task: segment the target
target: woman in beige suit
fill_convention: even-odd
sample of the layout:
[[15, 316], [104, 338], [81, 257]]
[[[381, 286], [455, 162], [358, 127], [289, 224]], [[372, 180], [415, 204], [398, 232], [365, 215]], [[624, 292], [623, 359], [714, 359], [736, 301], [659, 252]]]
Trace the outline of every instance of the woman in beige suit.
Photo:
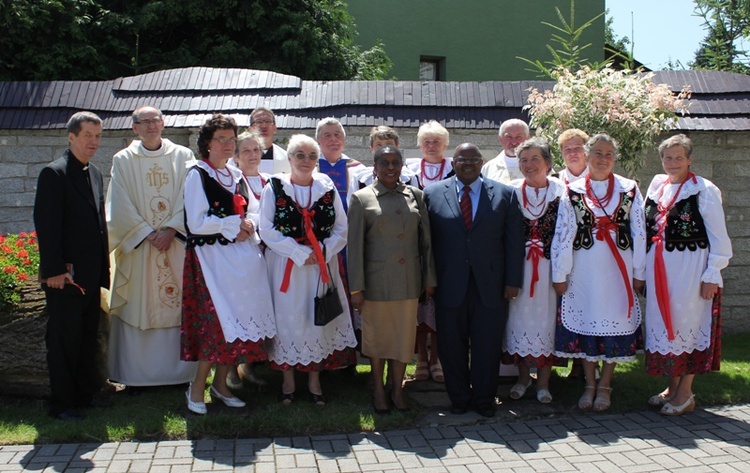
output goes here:
[[397, 147], [385, 146], [375, 151], [374, 160], [377, 181], [353, 194], [349, 209], [349, 235], [347, 249], [350, 291], [352, 304], [362, 315], [362, 353], [370, 358], [374, 379], [373, 407], [377, 413], [384, 414], [390, 410], [383, 382], [385, 359], [390, 361], [394, 381], [390, 399], [396, 409], [402, 411], [407, 409], [402, 386], [406, 365], [412, 358], [416, 328], [416, 310], [420, 295], [431, 297], [437, 284], [431, 245], [429, 220], [421, 190], [403, 184], [399, 179], [404, 160]]

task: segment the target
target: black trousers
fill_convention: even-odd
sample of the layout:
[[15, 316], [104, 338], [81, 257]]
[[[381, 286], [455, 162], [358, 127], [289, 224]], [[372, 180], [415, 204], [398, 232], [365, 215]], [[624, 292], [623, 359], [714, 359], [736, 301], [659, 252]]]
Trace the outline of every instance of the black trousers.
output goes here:
[[439, 356], [444, 370], [446, 390], [453, 405], [481, 407], [494, 404], [498, 386], [498, 379], [503, 337], [508, 315], [508, 307], [506, 302], [501, 308], [490, 308], [483, 306], [474, 277], [471, 274], [466, 297], [459, 308], [445, 308], [436, 300], [436, 318]]
[[47, 358], [51, 391], [50, 414], [55, 415], [70, 408], [88, 406], [94, 394], [100, 389], [96, 366], [97, 336], [100, 313], [100, 288], [89, 289], [84, 296], [73, 286], [68, 286], [61, 290], [44, 287], [46, 295], [48, 318], [46, 336]]

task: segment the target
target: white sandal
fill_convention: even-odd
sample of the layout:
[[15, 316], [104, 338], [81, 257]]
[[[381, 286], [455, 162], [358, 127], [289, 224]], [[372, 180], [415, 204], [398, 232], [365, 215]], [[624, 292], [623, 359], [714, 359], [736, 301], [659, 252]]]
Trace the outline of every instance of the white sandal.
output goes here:
[[518, 383], [514, 384], [510, 390], [510, 398], [516, 400], [521, 399], [525, 394], [527, 390], [532, 384], [531, 378], [526, 385]]
[[594, 393], [596, 389], [596, 385], [586, 385], [584, 389], [584, 394], [579, 398], [578, 405], [579, 409], [583, 410], [587, 410], [592, 408], [594, 400]]
[[551, 402], [553, 398], [552, 397], [550, 391], [547, 389], [537, 389], [537, 394], [536, 392], [537, 400], [541, 403], [546, 404]]

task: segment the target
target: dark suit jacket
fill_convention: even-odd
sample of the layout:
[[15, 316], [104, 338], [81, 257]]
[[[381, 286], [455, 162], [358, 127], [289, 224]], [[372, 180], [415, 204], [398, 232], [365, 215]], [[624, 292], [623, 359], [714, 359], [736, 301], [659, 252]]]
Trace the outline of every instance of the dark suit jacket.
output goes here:
[[512, 187], [484, 178], [477, 209], [471, 228], [467, 231], [462, 218], [456, 188], [456, 177], [451, 177], [429, 187], [425, 191], [425, 199], [430, 217], [434, 257], [438, 276], [436, 303], [450, 309], [459, 307], [466, 297], [470, 274], [473, 273], [483, 305], [490, 308], [501, 308], [506, 303], [503, 298], [505, 286], [521, 287], [523, 282], [523, 262], [525, 251], [521, 214], [516, 195]]
[[101, 173], [94, 165], [89, 163], [88, 171], [91, 183], [90, 188], [81, 164], [68, 149], [62, 157], [47, 165], [39, 174], [34, 210], [34, 221], [37, 234], [40, 253], [40, 276], [44, 279], [62, 274], [67, 271], [66, 264], [73, 264], [73, 281], [89, 290], [95, 290], [99, 287], [109, 287], [109, 277], [108, 240], [104, 206], [103, 181]]

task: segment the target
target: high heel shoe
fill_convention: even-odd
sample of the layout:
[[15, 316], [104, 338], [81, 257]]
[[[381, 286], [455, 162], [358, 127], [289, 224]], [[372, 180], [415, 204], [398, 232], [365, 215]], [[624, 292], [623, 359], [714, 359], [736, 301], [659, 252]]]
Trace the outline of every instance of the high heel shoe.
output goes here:
[[246, 403], [240, 399], [234, 396], [225, 396], [220, 393], [211, 385], [210, 391], [212, 398], [215, 397], [222, 401], [227, 407], [240, 408], [245, 407]]
[[679, 416], [688, 412], [693, 412], [696, 406], [695, 401], [695, 396], [691, 395], [686, 402], [678, 406], [674, 406], [671, 401], [666, 403], [661, 409], [661, 414], [669, 416]]
[[192, 386], [192, 382], [191, 382], [188, 389], [185, 394], [186, 396], [188, 410], [193, 413], [200, 415], [205, 415], [207, 412], [207, 408], [205, 402], [199, 401], [192, 401], [191, 398]]

